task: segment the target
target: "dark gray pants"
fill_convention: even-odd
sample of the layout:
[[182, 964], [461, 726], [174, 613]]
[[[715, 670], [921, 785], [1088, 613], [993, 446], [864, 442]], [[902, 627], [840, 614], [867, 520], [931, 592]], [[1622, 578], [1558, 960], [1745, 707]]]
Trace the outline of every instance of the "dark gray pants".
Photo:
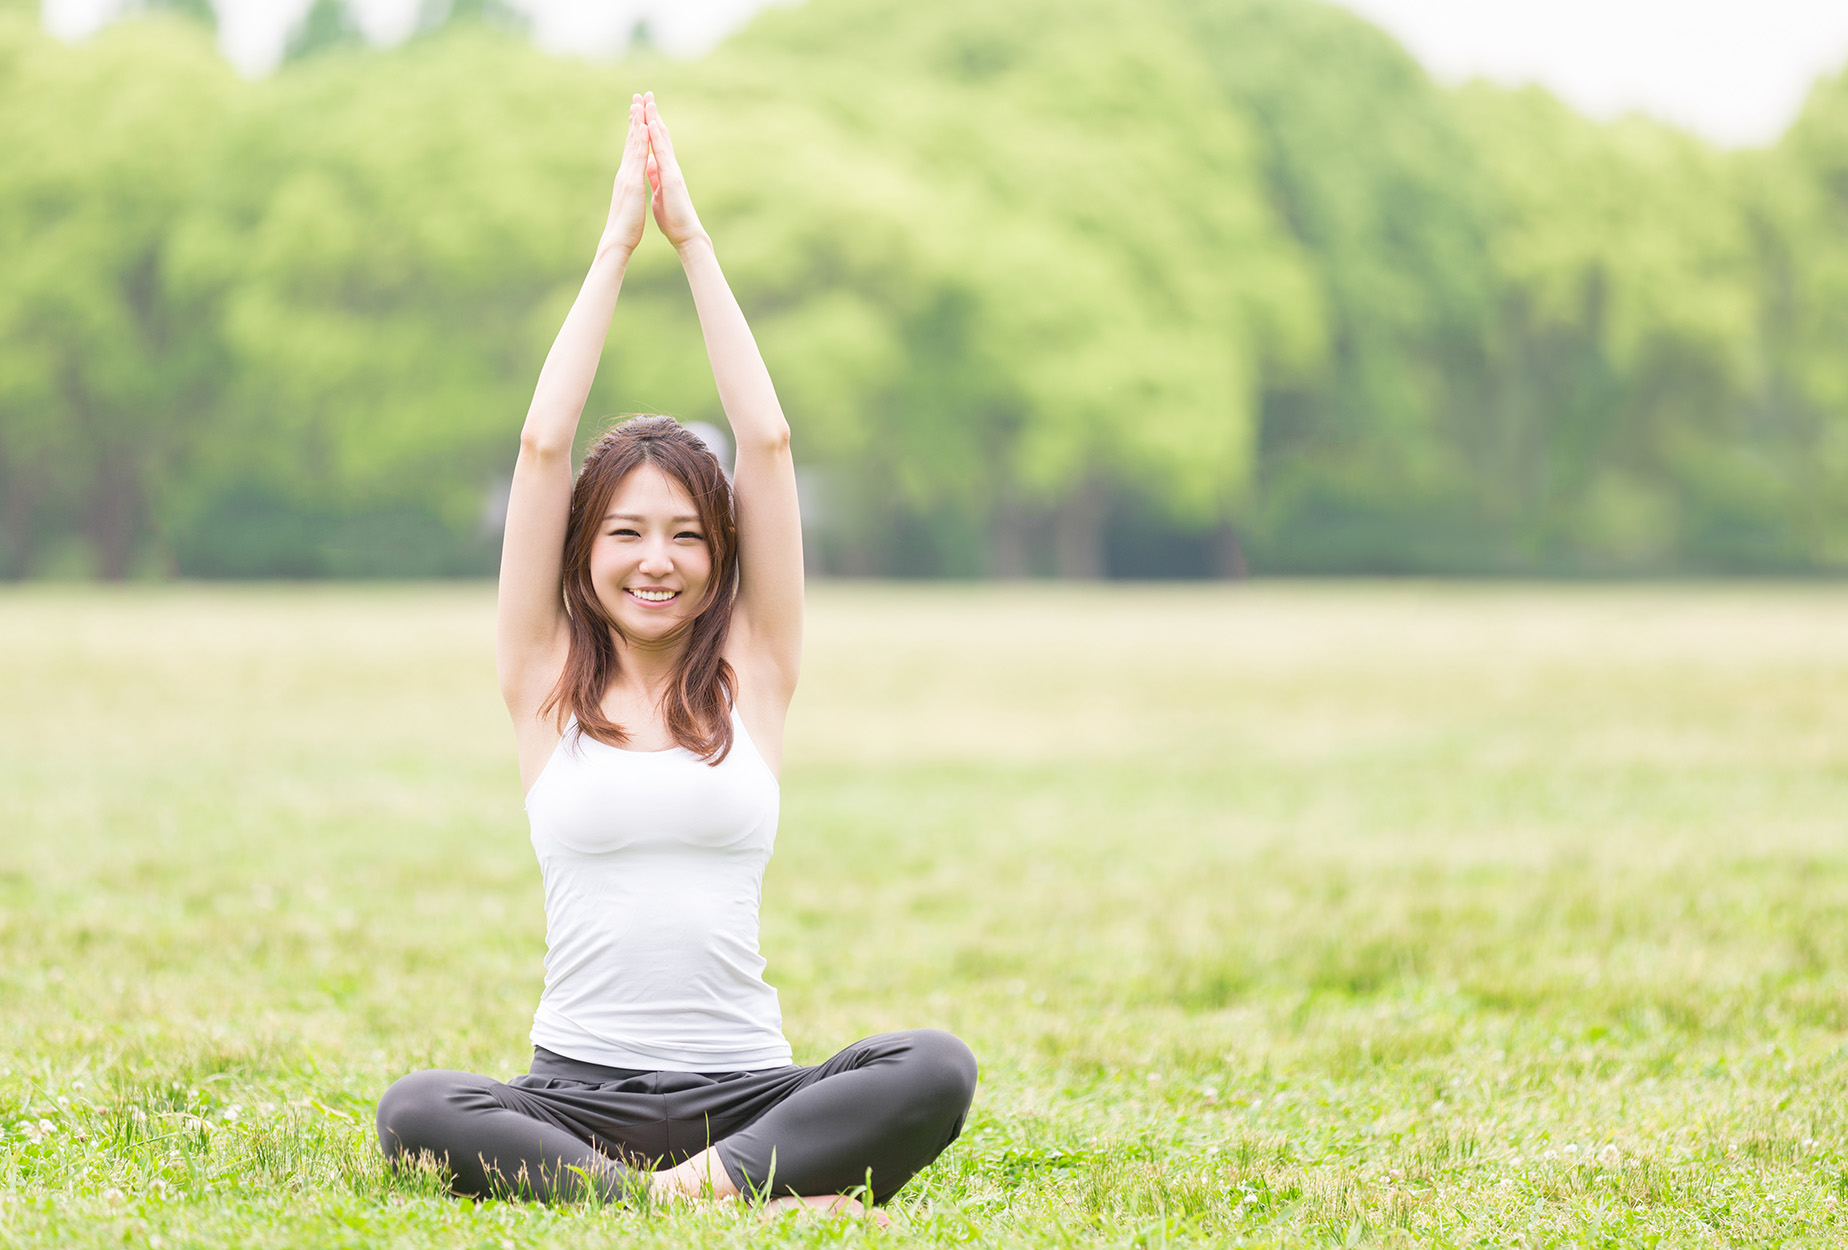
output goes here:
[[677, 1164], [713, 1145], [732, 1182], [746, 1195], [818, 1195], [850, 1191], [871, 1182], [871, 1201], [883, 1202], [957, 1138], [972, 1098], [978, 1069], [970, 1050], [953, 1035], [935, 1030], [914, 1030], [867, 1037], [820, 1065], [732, 1073], [650, 1072], [601, 1067], [536, 1048], [531, 1072], [506, 1083], [459, 1071], [426, 1070], [396, 1080], [381, 1100], [377, 1119], [380, 1142], [388, 1159], [427, 1154], [449, 1169], [456, 1193], [574, 1200], [592, 1193], [620, 1201], [647, 1178], [635, 1174]]

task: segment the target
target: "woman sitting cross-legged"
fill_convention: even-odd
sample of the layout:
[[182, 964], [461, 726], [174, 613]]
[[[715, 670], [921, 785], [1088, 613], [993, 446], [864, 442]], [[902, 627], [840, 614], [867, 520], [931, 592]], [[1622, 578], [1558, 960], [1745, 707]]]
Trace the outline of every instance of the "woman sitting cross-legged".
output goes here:
[[[635, 98], [607, 225], [588, 276], [544, 365], [520, 440], [500, 570], [497, 646], [499, 680], [512, 717], [547, 914], [546, 982], [532, 1028], [532, 1071], [506, 1082], [448, 1070], [413, 1072], [390, 1086], [378, 1107], [378, 1137], [389, 1159], [430, 1157], [448, 1170], [456, 1191], [476, 1195], [734, 1197], [852, 1210], [887, 1199], [956, 1139], [973, 1096], [977, 1064], [964, 1044], [943, 1031], [918, 1030], [867, 1037], [814, 1068], [794, 1065], [757, 943], [761, 882], [776, 833], [784, 723], [799, 671], [803, 601], [802, 551], [789, 431], [766, 369], [695, 211], [653, 96]], [[664, 416], [628, 420], [600, 438], [574, 481], [570, 454], [628, 261], [642, 234], [652, 194], [653, 218], [682, 259], [737, 452], [733, 485], [702, 441]]]

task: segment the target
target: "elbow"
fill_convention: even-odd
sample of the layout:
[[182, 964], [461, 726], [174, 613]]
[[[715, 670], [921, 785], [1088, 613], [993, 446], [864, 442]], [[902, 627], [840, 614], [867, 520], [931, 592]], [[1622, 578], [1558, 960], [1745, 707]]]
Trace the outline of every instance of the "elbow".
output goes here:
[[519, 446], [521, 459], [541, 462], [570, 456], [572, 437], [537, 431], [528, 427], [522, 429]]
[[758, 451], [776, 456], [789, 454], [791, 440], [791, 431], [786, 421], [778, 420], [772, 424], [770, 428], [754, 433], [751, 437], [740, 439], [741, 446], [747, 445]]

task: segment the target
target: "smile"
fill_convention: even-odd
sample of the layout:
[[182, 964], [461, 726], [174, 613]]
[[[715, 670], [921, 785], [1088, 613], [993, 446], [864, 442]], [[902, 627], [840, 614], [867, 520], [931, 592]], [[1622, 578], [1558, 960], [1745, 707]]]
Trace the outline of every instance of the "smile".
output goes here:
[[626, 593], [644, 602], [655, 603], [667, 602], [677, 597], [680, 592], [670, 590], [640, 589], [626, 588]]

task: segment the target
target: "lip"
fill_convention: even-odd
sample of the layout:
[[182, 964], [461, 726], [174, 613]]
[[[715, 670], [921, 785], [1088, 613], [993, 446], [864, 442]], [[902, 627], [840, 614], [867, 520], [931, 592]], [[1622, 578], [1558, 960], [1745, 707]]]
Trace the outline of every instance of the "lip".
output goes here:
[[[632, 602], [649, 609], [663, 609], [677, 602], [682, 592], [669, 587], [642, 586], [640, 587], [624, 587], [623, 592]], [[666, 592], [670, 597], [663, 599], [645, 599], [638, 596], [637, 591]]]

